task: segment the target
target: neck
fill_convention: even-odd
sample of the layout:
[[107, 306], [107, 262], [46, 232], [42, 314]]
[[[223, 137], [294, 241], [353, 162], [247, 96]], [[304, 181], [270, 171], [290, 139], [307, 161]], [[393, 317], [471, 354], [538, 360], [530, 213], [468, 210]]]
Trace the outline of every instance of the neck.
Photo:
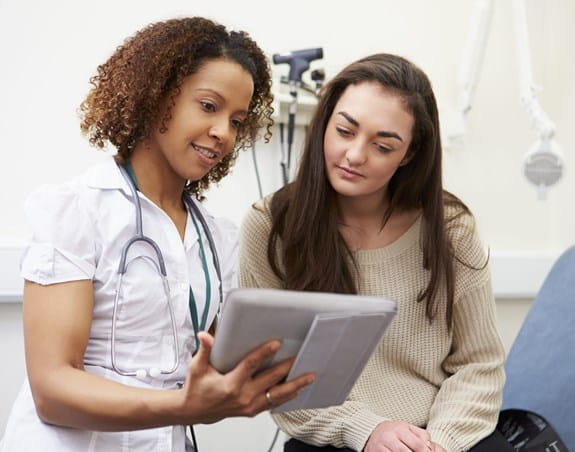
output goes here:
[[343, 225], [364, 230], [379, 230], [382, 226], [382, 221], [389, 204], [386, 197], [375, 197], [358, 199], [353, 197], [346, 197], [338, 196], [338, 209], [340, 218]]
[[140, 146], [138, 146], [134, 151], [130, 159], [130, 163], [135, 175], [139, 189], [145, 196], [157, 205], [164, 210], [177, 209], [182, 209], [182, 196], [186, 181], [177, 175], [170, 167], [165, 160], [160, 161]]
[[404, 210], [394, 211], [385, 224], [383, 224], [383, 219], [389, 206], [388, 200], [380, 196], [379, 199], [338, 198], [338, 206], [341, 222], [339, 230], [349, 249], [354, 251], [364, 249], [372, 249], [384, 247], [392, 243], [408, 230], [417, 219], [420, 213], [419, 209]]

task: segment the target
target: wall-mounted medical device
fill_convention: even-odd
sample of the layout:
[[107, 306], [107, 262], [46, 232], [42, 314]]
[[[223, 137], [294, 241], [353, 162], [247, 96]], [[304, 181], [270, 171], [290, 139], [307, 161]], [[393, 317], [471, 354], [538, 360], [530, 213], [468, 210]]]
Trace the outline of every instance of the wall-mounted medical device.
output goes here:
[[520, 77], [520, 99], [523, 106], [529, 115], [533, 126], [537, 130], [538, 138], [524, 157], [523, 166], [523, 172], [526, 178], [537, 189], [537, 196], [539, 200], [545, 200], [547, 188], [557, 183], [563, 175], [564, 166], [562, 153], [554, 138], [555, 134], [555, 125], [543, 110], [536, 98], [537, 86], [533, 83], [529, 46], [525, 0], [513, 0], [513, 12]]
[[[522, 105], [529, 115], [532, 123], [538, 134], [538, 138], [525, 155], [522, 165], [522, 170], [525, 177], [536, 189], [538, 199], [545, 200], [547, 188], [557, 183], [562, 177], [564, 170], [563, 157], [559, 146], [555, 140], [555, 126], [543, 110], [536, 98], [537, 89], [532, 78], [525, 0], [513, 0], [513, 15], [515, 30], [516, 51], [518, 56], [520, 99]], [[473, 7], [468, 36], [458, 80], [459, 96], [455, 112], [450, 112], [445, 128], [442, 132], [446, 148], [456, 147], [465, 133], [465, 119], [472, 106], [479, 74], [482, 64], [494, 6], [494, 0], [475, 0]]]
[[283, 123], [280, 123], [280, 138], [282, 142], [282, 163], [281, 161], [283, 183], [286, 184], [289, 180], [291, 165], [291, 158], [298, 98], [298, 89], [302, 88], [317, 94], [326, 75], [320, 70], [316, 70], [312, 72], [312, 78], [315, 82], [315, 88], [311, 88], [303, 82], [302, 77], [303, 73], [308, 70], [312, 61], [323, 58], [323, 49], [320, 47], [292, 51], [279, 54], [274, 54], [272, 58], [274, 64], [289, 64], [289, 72], [287, 78], [281, 81], [288, 82], [290, 98], [288, 114], [287, 135], [287, 152], [284, 148], [283, 143]]

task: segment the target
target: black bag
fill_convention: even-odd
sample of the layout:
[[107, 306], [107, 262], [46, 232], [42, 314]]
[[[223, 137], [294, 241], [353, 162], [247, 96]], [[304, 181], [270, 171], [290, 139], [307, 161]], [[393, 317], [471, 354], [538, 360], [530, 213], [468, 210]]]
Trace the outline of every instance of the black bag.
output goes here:
[[497, 429], [513, 447], [515, 451], [528, 452], [570, 452], [558, 435], [547, 421], [539, 415], [529, 411], [516, 409], [507, 409], [500, 412]]

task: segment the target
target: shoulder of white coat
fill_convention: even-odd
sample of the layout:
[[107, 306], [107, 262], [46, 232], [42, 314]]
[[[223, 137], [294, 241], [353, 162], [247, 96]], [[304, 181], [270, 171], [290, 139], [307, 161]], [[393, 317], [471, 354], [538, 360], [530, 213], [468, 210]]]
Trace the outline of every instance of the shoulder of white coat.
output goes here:
[[116, 164], [111, 157], [91, 166], [75, 176], [63, 182], [43, 184], [39, 186], [31, 192], [28, 198], [33, 201], [39, 198], [59, 200], [86, 195], [91, 192], [90, 188], [110, 188], [109, 185], [113, 185], [113, 188], [118, 188], [121, 184], [121, 177]]
[[239, 229], [238, 225], [229, 218], [225, 217], [217, 217], [212, 214], [196, 199], [192, 196], [192, 201], [198, 208], [205, 220], [218, 246], [224, 247], [227, 249], [232, 249], [237, 246]]
[[47, 213], [51, 216], [56, 215], [63, 210], [76, 209], [76, 213], [80, 214], [78, 210], [83, 210], [81, 201], [87, 193], [87, 187], [84, 173], [62, 183], [49, 183], [43, 184], [35, 188], [26, 198], [24, 204], [24, 209], [27, 214], [33, 216], [37, 212]]
[[212, 215], [211, 220], [213, 223], [218, 235], [220, 236], [220, 240], [224, 243], [226, 247], [235, 248], [237, 245], [239, 233], [239, 227], [230, 219], [226, 217], [213, 217]]
[[[62, 275], [61, 269], [55, 272], [54, 250], [65, 256], [67, 260], [74, 263], [75, 267], [82, 269], [82, 276], [90, 277], [93, 273], [93, 265], [95, 248], [94, 239], [94, 226], [99, 219], [96, 211], [90, 211], [89, 206], [83, 195], [86, 191], [86, 187], [80, 176], [67, 182], [58, 184], [44, 184], [35, 189], [26, 199], [24, 209], [31, 232], [30, 242], [25, 253], [27, 261], [23, 258], [21, 262], [22, 268], [27, 267], [27, 275], [35, 281], [43, 283], [59, 282]], [[73, 275], [78, 276], [78, 272], [72, 271]], [[68, 267], [64, 273], [68, 276]]]

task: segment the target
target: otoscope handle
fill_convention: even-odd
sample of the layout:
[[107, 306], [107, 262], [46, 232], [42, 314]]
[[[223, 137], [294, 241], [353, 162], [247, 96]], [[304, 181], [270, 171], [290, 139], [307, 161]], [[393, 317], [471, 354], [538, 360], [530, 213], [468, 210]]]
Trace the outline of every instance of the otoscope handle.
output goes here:
[[272, 58], [274, 64], [281, 64], [286, 63], [290, 65], [290, 69], [288, 77], [289, 81], [300, 81], [302, 75], [309, 67], [309, 63], [314, 60], [323, 58], [323, 48], [312, 48], [310, 49], [306, 49], [289, 52], [281, 54], [274, 54]]

